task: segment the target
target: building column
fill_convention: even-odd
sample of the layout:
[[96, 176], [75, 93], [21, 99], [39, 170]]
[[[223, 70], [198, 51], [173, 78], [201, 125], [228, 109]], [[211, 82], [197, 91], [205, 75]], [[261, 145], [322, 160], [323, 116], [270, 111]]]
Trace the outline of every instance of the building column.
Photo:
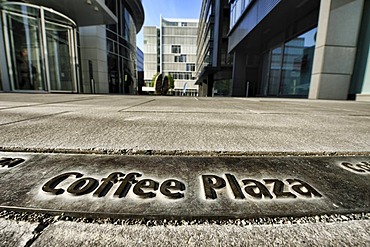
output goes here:
[[[103, 24], [98, 26], [80, 27], [79, 30], [81, 58], [82, 74], [82, 79], [83, 91], [88, 93], [92, 92], [99, 93], [109, 93], [108, 72], [108, 66], [106, 32], [106, 28]], [[95, 89], [91, 90], [91, 83], [90, 72], [91, 72], [94, 80], [94, 85]], [[92, 65], [92, 71], [89, 71], [90, 67], [88, 62], [91, 61]]]
[[213, 74], [208, 74], [207, 83], [207, 97], [213, 97], [214, 87], [213, 89], [214, 84], [214, 81]]
[[360, 27], [361, 17], [363, 10], [364, 0], [322, 0], [320, 6], [320, 10], [317, 36], [309, 96], [310, 99], [334, 99], [343, 100], [347, 99], [351, 78], [353, 72], [356, 53], [357, 43]]
[[232, 89], [232, 96], [235, 97], [245, 97], [246, 95], [246, 56], [243, 52], [235, 51], [233, 55], [234, 59], [233, 64], [233, 69], [232, 84], [233, 82]]

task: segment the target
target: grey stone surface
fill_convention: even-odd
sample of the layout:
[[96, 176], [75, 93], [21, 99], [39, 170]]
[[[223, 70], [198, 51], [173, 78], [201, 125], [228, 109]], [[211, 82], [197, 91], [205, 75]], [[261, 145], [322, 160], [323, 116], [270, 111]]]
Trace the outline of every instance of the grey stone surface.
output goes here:
[[331, 152], [369, 152], [370, 102], [292, 100], [284, 99], [233, 98], [153, 97], [94, 95], [0, 94], [0, 147], [5, 150], [16, 149], [61, 149], [84, 150], [97, 149], [120, 150], [172, 150], [206, 152], [228, 151], [245, 152], [310, 152], [314, 153]]
[[[169, 154], [223, 155], [219, 152], [235, 152], [239, 154], [258, 154], [282, 155], [344, 153], [370, 155], [370, 102], [333, 101], [254, 98], [193, 98], [55, 94], [13, 94], [0, 93], [0, 149], [10, 155], [12, 150], [41, 152], [52, 151], [75, 153], [100, 153], [105, 150], [118, 153]], [[143, 225], [88, 224], [81, 222], [65, 222], [51, 223], [42, 231], [34, 231], [39, 225], [28, 220], [17, 221], [0, 219], [0, 246], [25, 246], [27, 242], [33, 246], [159, 246], [283, 246], [369, 246], [369, 220], [328, 223], [310, 223], [306, 224], [249, 226], [200, 224], [175, 226], [160, 225], [151, 227]], [[339, 170], [333, 166], [323, 167], [324, 172], [314, 179], [316, 166], [311, 164], [303, 171], [294, 168], [289, 175], [294, 177], [304, 175], [310, 182], [320, 180], [312, 185], [321, 192], [325, 191], [326, 208], [340, 206], [332, 201], [341, 199], [333, 193], [326, 194], [332, 188], [339, 188], [344, 197], [353, 206], [343, 207], [351, 211], [367, 211], [369, 196], [364, 195], [359, 202], [354, 199], [368, 188], [368, 175], [349, 173], [348, 169]], [[33, 197], [31, 172], [20, 179], [5, 167], [1, 172], [2, 184], [0, 188], [1, 198], [16, 199], [18, 195], [9, 193], [5, 177], [24, 188], [17, 193], [25, 198]], [[63, 171], [63, 167], [52, 165], [38, 172], [38, 193], [43, 184], [58, 171]], [[110, 169], [93, 165], [82, 171], [91, 177], [99, 178], [110, 173]], [[145, 177], [161, 178], [167, 173], [157, 169], [151, 173], [141, 170]], [[286, 170], [279, 171], [276, 165], [268, 174], [283, 179], [287, 178]], [[161, 156], [147, 156], [147, 159], [161, 160]], [[338, 173], [347, 179], [335, 180]], [[32, 153], [22, 153], [26, 157], [32, 157]], [[359, 187], [351, 187], [357, 180]], [[174, 158], [171, 163], [180, 166]], [[32, 171], [38, 165], [31, 167], [27, 171]], [[235, 174], [239, 180], [245, 177]], [[359, 156], [349, 158], [355, 161]], [[325, 183], [328, 188], [321, 190]], [[25, 203], [25, 208], [33, 205]], [[326, 183], [332, 177], [331, 183]], [[219, 175], [224, 176], [223, 170]]]
[[27, 242], [33, 239], [35, 235], [34, 232], [38, 225], [38, 223], [32, 223], [20, 221], [0, 219], [0, 246], [8, 246], [6, 247], [13, 246], [26, 246]]
[[32, 245], [35, 246], [365, 246], [370, 246], [370, 235], [368, 230], [370, 226], [370, 221], [365, 220], [363, 221], [354, 221], [334, 223], [319, 223], [295, 225], [272, 225], [252, 226], [218, 225], [161, 226], [154, 226], [150, 227], [141, 225], [123, 226], [109, 224], [109, 225], [90, 224], [71, 222], [58, 222], [47, 227]]

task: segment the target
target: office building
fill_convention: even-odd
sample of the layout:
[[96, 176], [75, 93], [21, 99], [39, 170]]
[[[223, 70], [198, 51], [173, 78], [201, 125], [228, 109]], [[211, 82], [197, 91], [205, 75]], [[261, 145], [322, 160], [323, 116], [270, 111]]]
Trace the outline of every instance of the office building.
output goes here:
[[153, 78], [160, 72], [160, 31], [158, 27], [152, 26], [143, 26], [144, 44], [144, 79], [146, 87], [153, 87], [152, 82]]
[[174, 80], [174, 88], [173, 93], [176, 95], [189, 95], [194, 96], [198, 94], [198, 86], [195, 84], [196, 80], [195, 76], [197, 43], [196, 42], [198, 26], [198, 20], [186, 19], [166, 19], [161, 17], [161, 23], [159, 28], [151, 26], [152, 27], [144, 27], [144, 67], [146, 84], [149, 85], [157, 73], [160, 73], [164, 75], [171, 75]]
[[313, 99], [336, 99], [343, 100], [347, 99], [370, 100], [370, 62], [369, 49], [370, 31], [369, 27], [370, 19], [370, 0], [348, 0], [344, 1], [326, 0], [297, 1], [293, 0], [229, 0], [230, 8], [230, 25], [228, 49], [233, 58], [232, 91], [231, 95], [240, 97], [251, 96], [286, 97], [299, 97]]
[[218, 1], [214, 0], [204, 0], [202, 4], [199, 22], [197, 45], [197, 61], [196, 65], [197, 71], [197, 85], [199, 85], [199, 96], [231, 96], [232, 76], [232, 56], [228, 52], [228, 38], [230, 15], [230, 10], [228, 0], [222, 0]]
[[62, 92], [85, 93], [135, 93], [137, 85], [136, 60], [136, 34], [142, 27], [144, 20], [144, 13], [142, 4], [140, 0], [54, 0], [31, 0], [27, 1], [0, 1], [1, 19], [0, 44], [1, 61], [0, 65], [1, 77], [0, 90], [20, 92]]

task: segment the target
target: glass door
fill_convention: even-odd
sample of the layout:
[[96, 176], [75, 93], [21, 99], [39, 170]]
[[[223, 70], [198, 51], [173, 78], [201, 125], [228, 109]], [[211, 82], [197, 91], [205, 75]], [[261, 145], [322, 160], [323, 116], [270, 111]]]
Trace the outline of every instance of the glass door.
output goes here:
[[14, 13], [7, 13], [6, 15], [5, 22], [8, 27], [7, 32], [4, 32], [6, 37], [5, 41], [7, 48], [10, 67], [9, 72], [11, 82], [13, 90], [45, 90], [44, 78], [40, 45], [40, 35], [39, 20], [36, 18], [24, 16]]
[[[2, 56], [6, 56], [8, 73], [7, 77], [10, 82], [10, 89], [16, 91], [31, 90], [48, 91], [77, 92], [77, 82], [78, 78], [77, 73], [78, 59], [77, 55], [76, 24], [66, 16], [50, 9], [30, 4], [6, 1], [0, 1], [1, 20], [4, 38], [4, 44], [0, 46], [4, 49], [6, 54], [0, 54]], [[6, 72], [3, 68], [2, 73]]]
[[268, 96], [278, 96], [280, 92], [280, 80], [281, 76], [282, 58], [282, 54], [283, 48], [281, 47], [277, 47], [271, 51], [271, 57], [269, 75], [269, 77]]
[[50, 91], [61, 91], [72, 92], [76, 91], [76, 85], [74, 61], [75, 54], [73, 44], [73, 30], [71, 27], [57, 24], [55, 23], [46, 22], [45, 28], [46, 30], [46, 41], [49, 73], [50, 87]]

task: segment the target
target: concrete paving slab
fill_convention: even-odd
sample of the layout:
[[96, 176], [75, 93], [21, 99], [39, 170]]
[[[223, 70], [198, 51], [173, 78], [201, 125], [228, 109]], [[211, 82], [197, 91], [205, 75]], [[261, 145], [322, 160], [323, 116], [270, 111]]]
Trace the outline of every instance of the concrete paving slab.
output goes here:
[[38, 225], [38, 223], [32, 223], [20, 221], [1, 219], [0, 217], [0, 246], [26, 246], [27, 243], [32, 240], [35, 236], [34, 232]]
[[34, 247], [41, 246], [177, 246], [181, 247], [194, 246], [370, 246], [370, 235], [368, 230], [370, 226], [370, 221], [355, 221], [332, 223], [320, 223], [296, 225], [269, 225], [255, 226], [215, 225], [164, 226], [154, 226], [150, 227], [141, 225], [134, 225], [128, 226], [89, 224], [73, 222], [59, 222], [48, 227], [33, 244]]
[[[240, 99], [212, 99], [176, 97], [102, 96], [67, 96], [63, 102], [63, 95], [58, 95], [56, 100], [52, 95], [43, 95], [41, 100], [34, 95], [0, 94], [0, 105], [5, 101], [8, 105], [13, 99], [15, 107], [23, 96], [27, 102], [37, 104], [41, 101], [47, 103], [27, 107], [11, 108], [0, 110], [1, 122], [7, 124], [0, 129], [0, 146], [3, 150], [16, 148], [25, 149], [64, 149], [87, 150], [93, 149], [120, 150], [141, 150], [214, 152], [223, 151], [246, 152], [309, 152], [313, 153], [332, 152], [369, 152], [370, 103], [297, 100], [264, 101], [260, 102]], [[46, 118], [38, 117], [46, 114]]]
[[[169, 177], [184, 181], [186, 197], [190, 187], [201, 189], [193, 193], [205, 197], [204, 188], [198, 187], [205, 181], [211, 184], [218, 182], [216, 176], [202, 181], [199, 177], [206, 171], [221, 178], [221, 187], [214, 189], [219, 199], [224, 200], [213, 213], [217, 215], [222, 205], [226, 205], [236, 211], [244, 203], [229, 197], [240, 193], [232, 177], [237, 180], [244, 196], [250, 198], [250, 194], [258, 194], [257, 185], [245, 185], [242, 180], [249, 178], [261, 183], [273, 197], [271, 204], [283, 212], [281, 201], [277, 202], [274, 186], [267, 185], [265, 179], [276, 179], [283, 182], [289, 193], [308, 193], [307, 187], [287, 179], [302, 179], [323, 197], [306, 199], [297, 194], [298, 201], [288, 199], [282, 202], [300, 214], [335, 212], [369, 212], [369, 194], [368, 166], [370, 151], [370, 102], [304, 100], [294, 99], [162, 97], [56, 94], [15, 94], [0, 93], [0, 151], [7, 151], [1, 155], [12, 157], [11, 151], [29, 151], [21, 156], [33, 162], [31, 166], [0, 167], [1, 199], [6, 201], [5, 208], [21, 209], [10, 205], [10, 201], [17, 201], [22, 208], [28, 207], [30, 211], [46, 209], [61, 213], [55, 207], [60, 197], [69, 193], [54, 196], [55, 201], [47, 199], [40, 188], [59, 172], [66, 172], [65, 161], [78, 171], [92, 179], [100, 180], [115, 171], [138, 172], [145, 178], [163, 182]], [[288, 226], [277, 226], [271, 225], [244, 227], [232, 225], [218, 225], [164, 226], [149, 227], [141, 225], [126, 226], [102, 225], [71, 222], [52, 223], [44, 231], [31, 234], [36, 225], [23, 221], [0, 220], [1, 237], [6, 236], [11, 238], [1, 238], [3, 245], [24, 245], [26, 238], [32, 246], [73, 246], [78, 244], [84, 246], [102, 246], [143, 245], [208, 246], [212, 244], [226, 246], [264, 245], [311, 246], [336, 245], [369, 246], [369, 220], [363, 220], [328, 224], [316, 223]], [[159, 166], [151, 169], [145, 167], [146, 162], [138, 161], [120, 166], [99, 166], [96, 161], [89, 158], [94, 153], [150, 154], [145, 159], [157, 160], [157, 165], [165, 160], [174, 167], [171, 173], [166, 172]], [[265, 160], [266, 173], [248, 168], [240, 155], [252, 155], [295, 156], [288, 162], [273, 162]], [[197, 174], [187, 171], [185, 159], [191, 160], [195, 157], [169, 157], [163, 159], [163, 155], [208, 155], [216, 156], [209, 170], [199, 169]], [[32, 152], [53, 152], [56, 157], [65, 157], [60, 152], [88, 154], [80, 164], [78, 159], [68, 159], [38, 166], [37, 162], [44, 160], [41, 154], [33, 156]], [[70, 209], [81, 202], [90, 204], [88, 212], [105, 211], [92, 199], [86, 199], [91, 194], [69, 197]], [[256, 200], [249, 200], [247, 204], [254, 210], [249, 216], [269, 214], [269, 206]], [[150, 209], [140, 212], [140, 216], [153, 214], [154, 205], [165, 204], [154, 200], [162, 195], [157, 196], [148, 203], [141, 203]], [[228, 159], [217, 157], [230, 154], [237, 155], [243, 170], [228, 164]], [[211, 212], [208, 199], [198, 197], [194, 200], [201, 203], [197, 210]], [[323, 154], [338, 155], [328, 159], [320, 166], [311, 160]], [[133, 190], [136, 184], [129, 190], [127, 199], [134, 210], [137, 204]], [[43, 196], [43, 205], [35, 203], [35, 194]], [[75, 192], [81, 189], [82, 184], [76, 183], [70, 191]], [[119, 155], [104, 156], [114, 160], [120, 160]], [[311, 157], [303, 157], [303, 169], [299, 155], [307, 154]], [[26, 169], [21, 177], [14, 171]], [[96, 199], [105, 201], [112, 193]], [[69, 182], [59, 185], [70, 188]], [[225, 165], [227, 169], [221, 170], [219, 164]], [[180, 171], [188, 172], [183, 178]], [[207, 164], [211, 157], [205, 157]], [[199, 168], [200, 164], [196, 162], [194, 166]], [[212, 169], [219, 167], [217, 173]], [[24, 224], [25, 228], [16, 226]], [[129, 211], [131, 216], [136, 212]], [[342, 162], [350, 162], [343, 166]], [[222, 187], [222, 179], [226, 185]], [[135, 193], [142, 193], [139, 189]]]
[[0, 110], [5, 110], [15, 108], [20, 108], [38, 106], [43, 105], [73, 102], [77, 102], [96, 98], [93, 96], [88, 96], [69, 94], [64, 94], [54, 95], [51, 97], [47, 94], [21, 94], [5, 93], [1, 93], [0, 96], [1, 99]]
[[13, 110], [12, 113], [7, 112], [3, 112], [1, 113], [0, 126], [12, 125], [13, 124], [20, 124], [25, 122], [29, 122], [36, 121], [40, 119], [52, 117], [57, 115], [62, 114], [68, 113], [68, 111], [62, 111], [54, 109], [40, 108], [37, 109], [33, 108], [32, 112], [22, 111], [21, 112], [18, 108], [17, 110]]
[[195, 218], [243, 218], [289, 216], [344, 213], [364, 213], [370, 211], [370, 156], [306, 157], [211, 157], [88, 155], [18, 153], [0, 152], [1, 177], [0, 186], [2, 193], [0, 200], [0, 208], [60, 213], [62, 212], [77, 216], [127, 218], [136, 217], [188, 219]]

